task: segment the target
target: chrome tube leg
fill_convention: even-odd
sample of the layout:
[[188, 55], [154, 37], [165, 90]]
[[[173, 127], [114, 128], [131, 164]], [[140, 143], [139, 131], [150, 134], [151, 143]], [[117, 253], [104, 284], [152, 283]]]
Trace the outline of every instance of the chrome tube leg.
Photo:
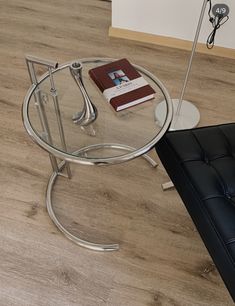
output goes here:
[[[59, 130], [61, 141], [62, 146], [63, 150], [67, 152], [67, 145], [66, 147], [64, 132], [61, 117], [58, 101], [58, 100], [57, 96], [53, 96], [54, 104], [55, 109], [56, 113], [57, 122]], [[66, 162], [66, 169], [69, 180], [72, 176], [70, 166], [68, 162]]]
[[[51, 92], [53, 99], [54, 105], [57, 121], [61, 142], [63, 150], [67, 152], [67, 147], [66, 145], [64, 131], [61, 116], [59, 105], [57, 92], [55, 87], [53, 78], [50, 67], [49, 69], [49, 71], [51, 86]], [[71, 171], [70, 166], [68, 162], [66, 162], [66, 167], [68, 178], [70, 179], [72, 175], [71, 176]]]
[[56, 157], [51, 154], [49, 154], [49, 156], [51, 164], [53, 170], [57, 173], [59, 172], [58, 167], [58, 165]]
[[[45, 140], [52, 144], [52, 140], [50, 132], [47, 118], [44, 107], [43, 102], [41, 96], [41, 92], [39, 88], [36, 88], [35, 91], [34, 95], [35, 103], [39, 116], [40, 121], [44, 135]], [[28, 70], [32, 84], [38, 86], [38, 83], [34, 66], [32, 62], [26, 61], [27, 63]]]
[[[52, 144], [52, 139], [45, 110], [41, 96], [41, 92], [39, 88], [36, 88], [34, 95], [35, 103], [43, 133], [42, 137], [49, 143]], [[35, 85], [39, 85], [38, 84], [36, 73], [34, 67], [33, 61], [30, 61], [31, 57], [26, 57], [26, 62], [31, 82]], [[53, 155], [49, 154], [51, 164], [54, 171], [58, 172], [58, 166], [56, 158]]]

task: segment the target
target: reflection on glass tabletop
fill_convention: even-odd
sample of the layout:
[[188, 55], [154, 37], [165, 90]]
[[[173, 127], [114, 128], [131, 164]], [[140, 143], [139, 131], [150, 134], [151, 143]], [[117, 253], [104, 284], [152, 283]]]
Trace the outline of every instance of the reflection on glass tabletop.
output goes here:
[[[26, 128], [30, 135], [45, 149], [54, 155], [61, 158], [77, 162], [88, 161], [94, 162], [94, 160], [101, 163], [107, 159], [111, 159], [113, 163], [131, 159], [148, 152], [163, 135], [169, 127], [172, 117], [171, 101], [168, 92], [160, 80], [148, 71], [141, 67], [134, 65], [135, 67], [156, 92], [154, 99], [152, 99], [118, 112], [115, 111], [89, 76], [88, 71], [93, 68], [107, 63], [112, 61], [112, 59], [82, 59], [61, 65], [50, 74], [46, 73], [41, 77], [37, 86], [33, 85], [26, 96], [23, 107], [23, 117]], [[84, 110], [84, 96], [87, 92], [90, 101], [94, 107], [96, 114], [95, 120], [92, 120], [86, 124], [82, 124], [82, 120], [77, 120]], [[156, 105], [165, 99], [167, 111], [165, 123], [163, 127], [159, 127], [154, 116]], [[74, 68], [78, 67], [82, 63], [81, 75], [85, 90], [85, 94], [75, 81], [70, 68], [73, 64]], [[46, 117], [45, 118], [48, 131], [45, 131], [45, 124], [42, 123], [42, 116]], [[61, 133], [64, 137], [64, 143], [61, 139]], [[53, 85], [51, 81], [51, 75], [53, 79]]]

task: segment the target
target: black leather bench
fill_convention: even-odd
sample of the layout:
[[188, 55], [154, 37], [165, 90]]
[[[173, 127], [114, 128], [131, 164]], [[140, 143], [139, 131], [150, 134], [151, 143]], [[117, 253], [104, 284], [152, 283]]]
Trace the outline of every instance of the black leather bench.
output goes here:
[[235, 300], [235, 124], [230, 124], [184, 130], [168, 132], [165, 135], [156, 146], [156, 150], [169, 176], [174, 184], [186, 207], [223, 280], [229, 291], [234, 302]]

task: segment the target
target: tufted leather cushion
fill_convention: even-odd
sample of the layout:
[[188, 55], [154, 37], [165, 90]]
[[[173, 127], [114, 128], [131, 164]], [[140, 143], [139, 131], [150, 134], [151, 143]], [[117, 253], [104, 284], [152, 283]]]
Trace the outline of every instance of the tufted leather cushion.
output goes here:
[[225, 124], [216, 126], [206, 127], [189, 130], [184, 130], [169, 132], [164, 136], [156, 146], [156, 150], [161, 160], [183, 201], [195, 224], [229, 291], [235, 302], [235, 124]]

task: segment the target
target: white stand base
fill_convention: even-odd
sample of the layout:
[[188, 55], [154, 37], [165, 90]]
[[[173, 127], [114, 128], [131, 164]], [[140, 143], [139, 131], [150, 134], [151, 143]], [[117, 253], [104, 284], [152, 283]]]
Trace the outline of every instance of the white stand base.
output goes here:
[[[169, 130], [174, 130], [189, 129], [193, 128], [197, 126], [200, 120], [200, 115], [199, 111], [196, 107], [195, 105], [188, 101], [184, 100], [183, 99], [182, 104], [180, 110], [179, 115], [176, 115], [177, 108], [179, 101], [179, 99], [172, 99], [174, 113], [172, 122], [170, 126]], [[163, 101], [156, 106], [155, 113], [155, 118], [156, 124], [162, 127], [164, 123], [164, 121], [166, 117], [166, 103], [167, 102]]]

